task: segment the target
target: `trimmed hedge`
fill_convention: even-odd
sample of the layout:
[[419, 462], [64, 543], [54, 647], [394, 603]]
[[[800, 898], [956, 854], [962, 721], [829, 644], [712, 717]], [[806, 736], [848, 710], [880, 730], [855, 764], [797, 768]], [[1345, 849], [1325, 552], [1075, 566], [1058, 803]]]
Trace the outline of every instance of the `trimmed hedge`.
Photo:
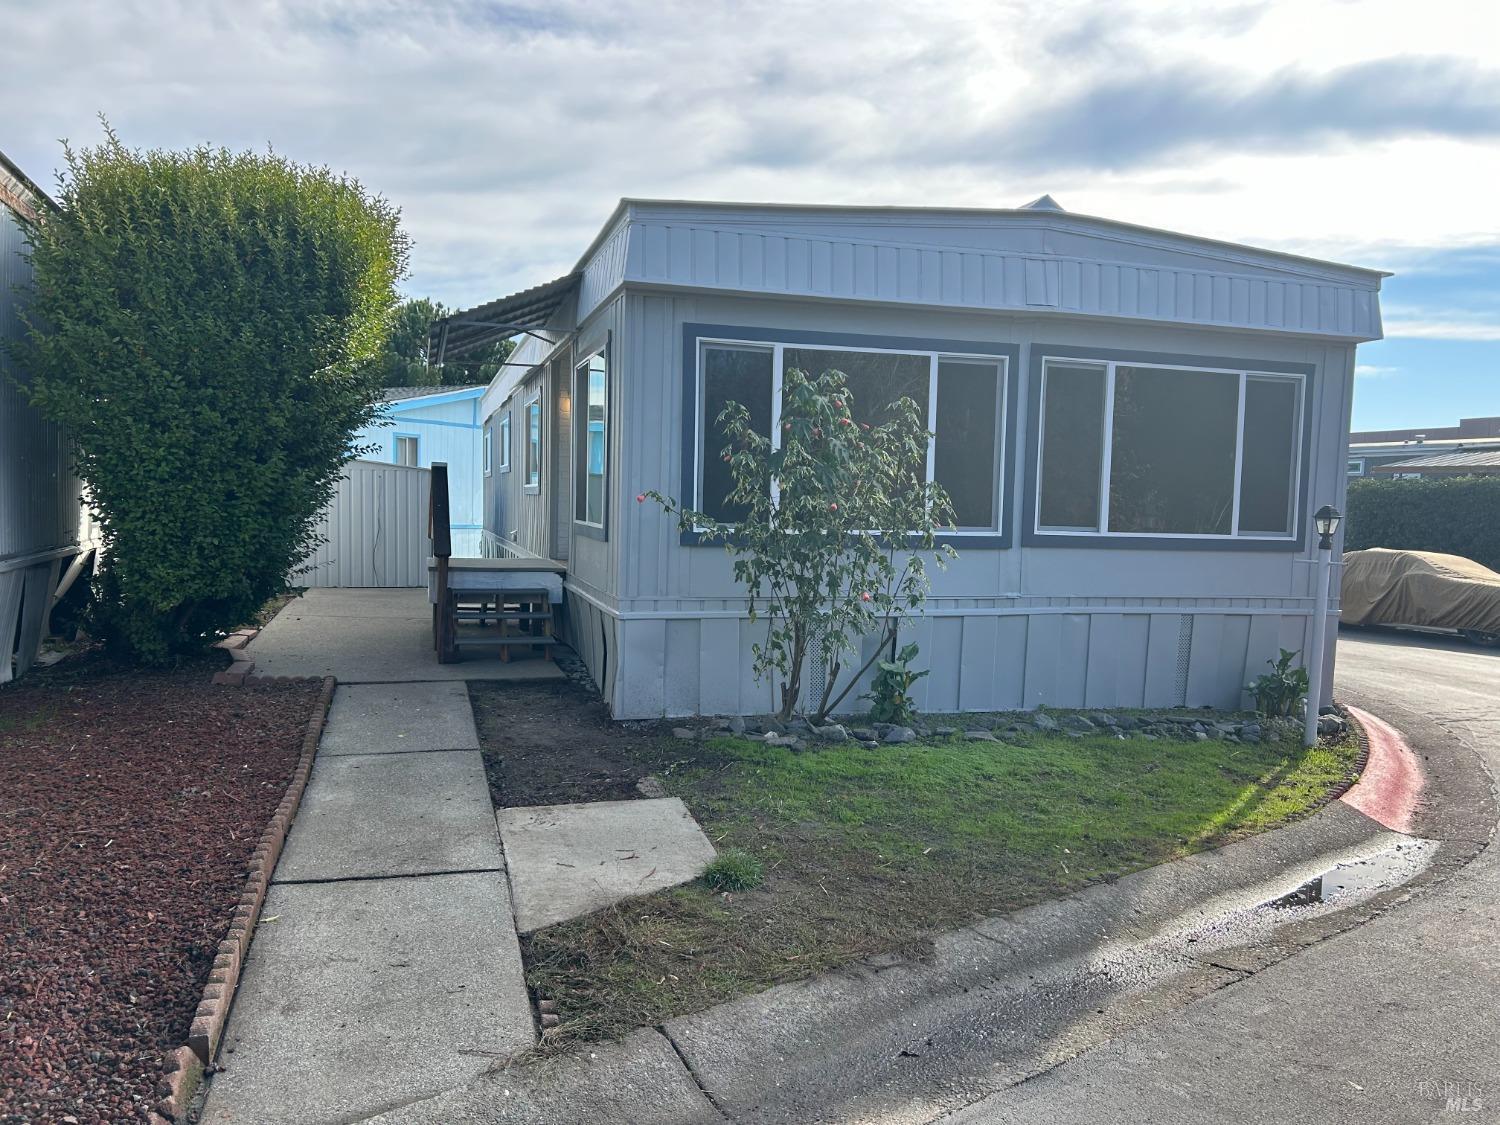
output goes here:
[[97, 580], [89, 628], [123, 656], [162, 664], [241, 624], [284, 585], [287, 572], [314, 543], [317, 518], [356, 446], [355, 433], [375, 417], [376, 369], [409, 250], [395, 208], [350, 179], [277, 156], [201, 147], [182, 152], [129, 150], [109, 131], [103, 145], [66, 151], [58, 213], [29, 228], [35, 297], [20, 360], [33, 372], [32, 400], [77, 441], [77, 465], [101, 520], [105, 566]]
[[1439, 552], [1463, 556], [1500, 571], [1500, 476], [1465, 476], [1461, 477], [1395, 480], [1361, 479], [1349, 482], [1344, 549], [1355, 550], [1378, 547]]

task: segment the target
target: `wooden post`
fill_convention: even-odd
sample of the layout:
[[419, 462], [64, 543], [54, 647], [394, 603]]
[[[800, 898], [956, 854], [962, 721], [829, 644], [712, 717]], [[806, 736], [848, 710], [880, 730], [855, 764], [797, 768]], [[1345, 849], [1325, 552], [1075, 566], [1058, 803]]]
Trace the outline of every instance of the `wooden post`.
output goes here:
[[449, 561], [451, 554], [450, 510], [447, 465], [436, 461], [431, 467], [431, 487], [429, 509], [429, 536], [432, 543], [435, 563], [434, 645], [440, 663], [452, 662], [456, 657], [454, 610], [449, 584]]

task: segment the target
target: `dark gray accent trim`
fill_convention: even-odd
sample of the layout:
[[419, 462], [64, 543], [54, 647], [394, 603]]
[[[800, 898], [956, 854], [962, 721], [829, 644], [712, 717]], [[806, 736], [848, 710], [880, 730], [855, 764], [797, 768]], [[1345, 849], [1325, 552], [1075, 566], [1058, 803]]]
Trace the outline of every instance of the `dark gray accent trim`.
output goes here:
[[[1023, 546], [1191, 551], [1234, 551], [1298, 553], [1306, 546], [1311, 465], [1312, 419], [1317, 366], [1310, 364], [1193, 354], [1152, 352], [1055, 344], [1034, 343], [1030, 345], [1028, 372], [1031, 393], [1028, 405], [1026, 458], [1021, 541]], [[1305, 376], [1301, 415], [1302, 441], [1296, 536], [1288, 539], [1190, 538], [1122, 535], [1105, 532], [1091, 535], [1062, 535], [1036, 531], [1037, 478], [1039, 471], [1042, 365], [1045, 358], [1104, 360], [1129, 363], [1177, 365], [1271, 373], [1299, 374]]]
[[[695, 487], [694, 470], [697, 439], [696, 402], [698, 343], [701, 338], [724, 338], [756, 343], [843, 345], [852, 348], [910, 349], [914, 351], [1002, 357], [1006, 359], [1004, 454], [1001, 478], [1000, 528], [992, 534], [938, 535], [938, 544], [970, 549], [1004, 549], [1012, 546], [1013, 506], [1015, 491], [1015, 444], [1017, 440], [1020, 352], [1016, 344], [939, 338], [893, 336], [699, 323], [683, 324], [681, 475], [681, 502], [693, 503]], [[680, 532], [681, 545], [723, 547], [722, 540], [708, 540], [697, 531]]]
[[[616, 423], [616, 383], [613, 348], [613, 331], [607, 330], [604, 341], [598, 348], [589, 350], [580, 360], [575, 351], [570, 378], [573, 408], [573, 468], [574, 486], [572, 522], [574, 535], [608, 542], [614, 474], [610, 471]], [[579, 367], [594, 356], [603, 354], [606, 367], [606, 420], [604, 462], [605, 466], [604, 509], [601, 526], [596, 526], [578, 519], [579, 502], [587, 486], [585, 473], [578, 472], [586, 457], [586, 409], [579, 411], [578, 378]]]

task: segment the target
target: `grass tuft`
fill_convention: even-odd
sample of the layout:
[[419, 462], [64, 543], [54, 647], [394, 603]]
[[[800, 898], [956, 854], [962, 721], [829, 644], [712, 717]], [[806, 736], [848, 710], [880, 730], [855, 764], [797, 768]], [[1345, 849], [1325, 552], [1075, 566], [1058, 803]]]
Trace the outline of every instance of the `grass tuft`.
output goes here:
[[760, 860], [741, 849], [731, 848], [723, 851], [707, 866], [701, 878], [708, 887], [716, 891], [739, 892], [751, 890], [761, 885], [764, 879], [764, 869]]

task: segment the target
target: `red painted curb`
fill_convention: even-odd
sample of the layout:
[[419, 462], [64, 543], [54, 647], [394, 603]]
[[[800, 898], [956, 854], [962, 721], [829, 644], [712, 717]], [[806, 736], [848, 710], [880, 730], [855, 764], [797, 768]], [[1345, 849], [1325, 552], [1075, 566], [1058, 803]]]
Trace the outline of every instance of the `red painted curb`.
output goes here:
[[1349, 707], [1349, 712], [1365, 730], [1369, 745], [1369, 758], [1361, 777], [1340, 799], [1393, 831], [1408, 833], [1426, 780], [1418, 758], [1399, 731], [1381, 719], [1357, 708]]
[[[219, 1043], [235, 993], [244, 959], [269, 887], [270, 879], [307, 782], [334, 693], [335, 678], [324, 676], [320, 695], [308, 723], [301, 754], [283, 799], [269, 821], [248, 863], [246, 878], [227, 933], [218, 947], [212, 969], [191, 1024], [187, 1045], [167, 1054], [165, 1072], [185, 1075], [196, 1068], [197, 1074], [211, 1061]], [[155, 1112], [172, 1121], [186, 1121], [188, 1106], [197, 1085], [196, 1074], [191, 1082], [179, 1078], [165, 1093]]]

